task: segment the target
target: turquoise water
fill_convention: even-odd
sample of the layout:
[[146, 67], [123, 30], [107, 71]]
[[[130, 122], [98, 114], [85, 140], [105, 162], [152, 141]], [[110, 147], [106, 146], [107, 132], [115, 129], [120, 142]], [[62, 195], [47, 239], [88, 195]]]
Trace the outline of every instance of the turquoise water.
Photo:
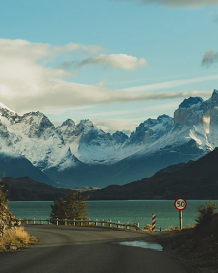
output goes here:
[[[122, 223], [130, 222], [131, 223], [138, 222], [142, 229], [147, 224], [151, 224], [152, 220], [152, 213], [156, 213], [156, 218], [157, 228], [161, 227], [163, 230], [171, 226], [179, 226], [179, 212], [174, 207], [174, 200], [132, 200], [119, 201], [88, 201], [89, 218], [91, 219], [119, 221]], [[48, 219], [51, 211], [50, 205], [54, 202], [48, 201], [11, 201], [9, 204], [10, 210], [20, 219], [29, 218]], [[200, 200], [187, 200], [187, 208], [182, 212], [183, 222], [183, 228], [189, 225], [196, 224], [195, 219], [198, 214], [195, 206], [203, 205], [208, 201]]]

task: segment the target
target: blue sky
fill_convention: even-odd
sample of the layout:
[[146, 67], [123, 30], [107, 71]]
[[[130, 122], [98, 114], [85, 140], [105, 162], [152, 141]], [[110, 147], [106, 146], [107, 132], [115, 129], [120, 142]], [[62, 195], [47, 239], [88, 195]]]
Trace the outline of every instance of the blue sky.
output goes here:
[[56, 0], [18, 1], [12, 0], [0, 1], [0, 101], [20, 114], [31, 111], [43, 111], [56, 125], [69, 117], [76, 121], [87, 118], [93, 120], [95, 124], [106, 130], [133, 130], [136, 125], [150, 117], [154, 118], [163, 113], [173, 116], [174, 111], [182, 100], [190, 96], [201, 96], [205, 99], [209, 98], [213, 89], [218, 88], [218, 0], [111, 0]]

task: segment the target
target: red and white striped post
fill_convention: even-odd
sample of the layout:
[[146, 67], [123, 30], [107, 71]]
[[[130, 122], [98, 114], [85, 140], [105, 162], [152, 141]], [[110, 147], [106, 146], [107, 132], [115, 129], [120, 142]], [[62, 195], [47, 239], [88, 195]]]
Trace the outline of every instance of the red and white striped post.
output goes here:
[[156, 214], [152, 214], [152, 231], [155, 231], [156, 227]]

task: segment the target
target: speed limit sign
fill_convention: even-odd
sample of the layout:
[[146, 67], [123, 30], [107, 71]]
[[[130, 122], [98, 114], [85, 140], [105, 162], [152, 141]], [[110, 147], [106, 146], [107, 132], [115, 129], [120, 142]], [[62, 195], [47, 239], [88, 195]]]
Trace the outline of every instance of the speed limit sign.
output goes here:
[[174, 206], [179, 212], [180, 228], [181, 230], [182, 228], [182, 211], [187, 207], [187, 203], [185, 199], [183, 198], [177, 198], [174, 202]]
[[183, 198], [178, 198], [174, 201], [174, 205], [176, 209], [180, 211], [184, 210], [187, 206], [187, 203], [185, 199]]

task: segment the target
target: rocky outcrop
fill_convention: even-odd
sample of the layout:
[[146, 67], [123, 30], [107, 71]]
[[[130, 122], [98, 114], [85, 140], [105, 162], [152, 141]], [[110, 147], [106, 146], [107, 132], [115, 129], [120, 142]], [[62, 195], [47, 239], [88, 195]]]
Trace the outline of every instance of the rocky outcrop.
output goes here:
[[150, 118], [146, 120], [137, 127], [135, 131], [131, 133], [129, 140], [128, 140], [126, 145], [127, 147], [130, 145], [152, 143], [159, 139], [162, 136], [168, 132], [173, 128], [173, 118], [168, 116], [169, 115], [161, 115], [156, 119], [152, 119]]
[[14, 231], [20, 224], [18, 220], [12, 212], [10, 212], [7, 206], [3, 204], [0, 204], [0, 237], [3, 237], [5, 232], [9, 230]]
[[9, 211], [9, 210], [4, 199], [5, 199], [5, 195], [3, 193], [1, 189], [0, 191], [0, 196], [1, 194], [0, 203], [0, 252], [11, 251], [15, 251], [22, 248], [27, 246], [27, 245], [36, 243], [37, 239], [36, 238], [31, 236], [25, 231], [23, 227], [20, 227], [20, 223], [13, 213]]
[[202, 123], [202, 120], [204, 123], [206, 118], [206, 123], [208, 123], [208, 120], [215, 119], [217, 119], [218, 101], [218, 90], [214, 89], [212, 96], [207, 100], [205, 102], [202, 98], [196, 97], [191, 97], [187, 99], [186, 99], [180, 104], [178, 109], [174, 112], [174, 125], [180, 123], [180, 124], [188, 126], [195, 125], [195, 126]]
[[204, 101], [203, 100], [202, 98], [198, 97], [189, 97], [189, 98], [184, 100], [179, 106], [179, 107], [174, 113], [174, 125], [178, 124], [178, 123], [189, 126], [190, 125], [192, 125], [189, 123], [198, 123], [200, 119], [200, 118], [196, 116], [193, 120], [193, 118], [190, 118], [190, 114], [195, 113], [196, 109], [199, 109]]

